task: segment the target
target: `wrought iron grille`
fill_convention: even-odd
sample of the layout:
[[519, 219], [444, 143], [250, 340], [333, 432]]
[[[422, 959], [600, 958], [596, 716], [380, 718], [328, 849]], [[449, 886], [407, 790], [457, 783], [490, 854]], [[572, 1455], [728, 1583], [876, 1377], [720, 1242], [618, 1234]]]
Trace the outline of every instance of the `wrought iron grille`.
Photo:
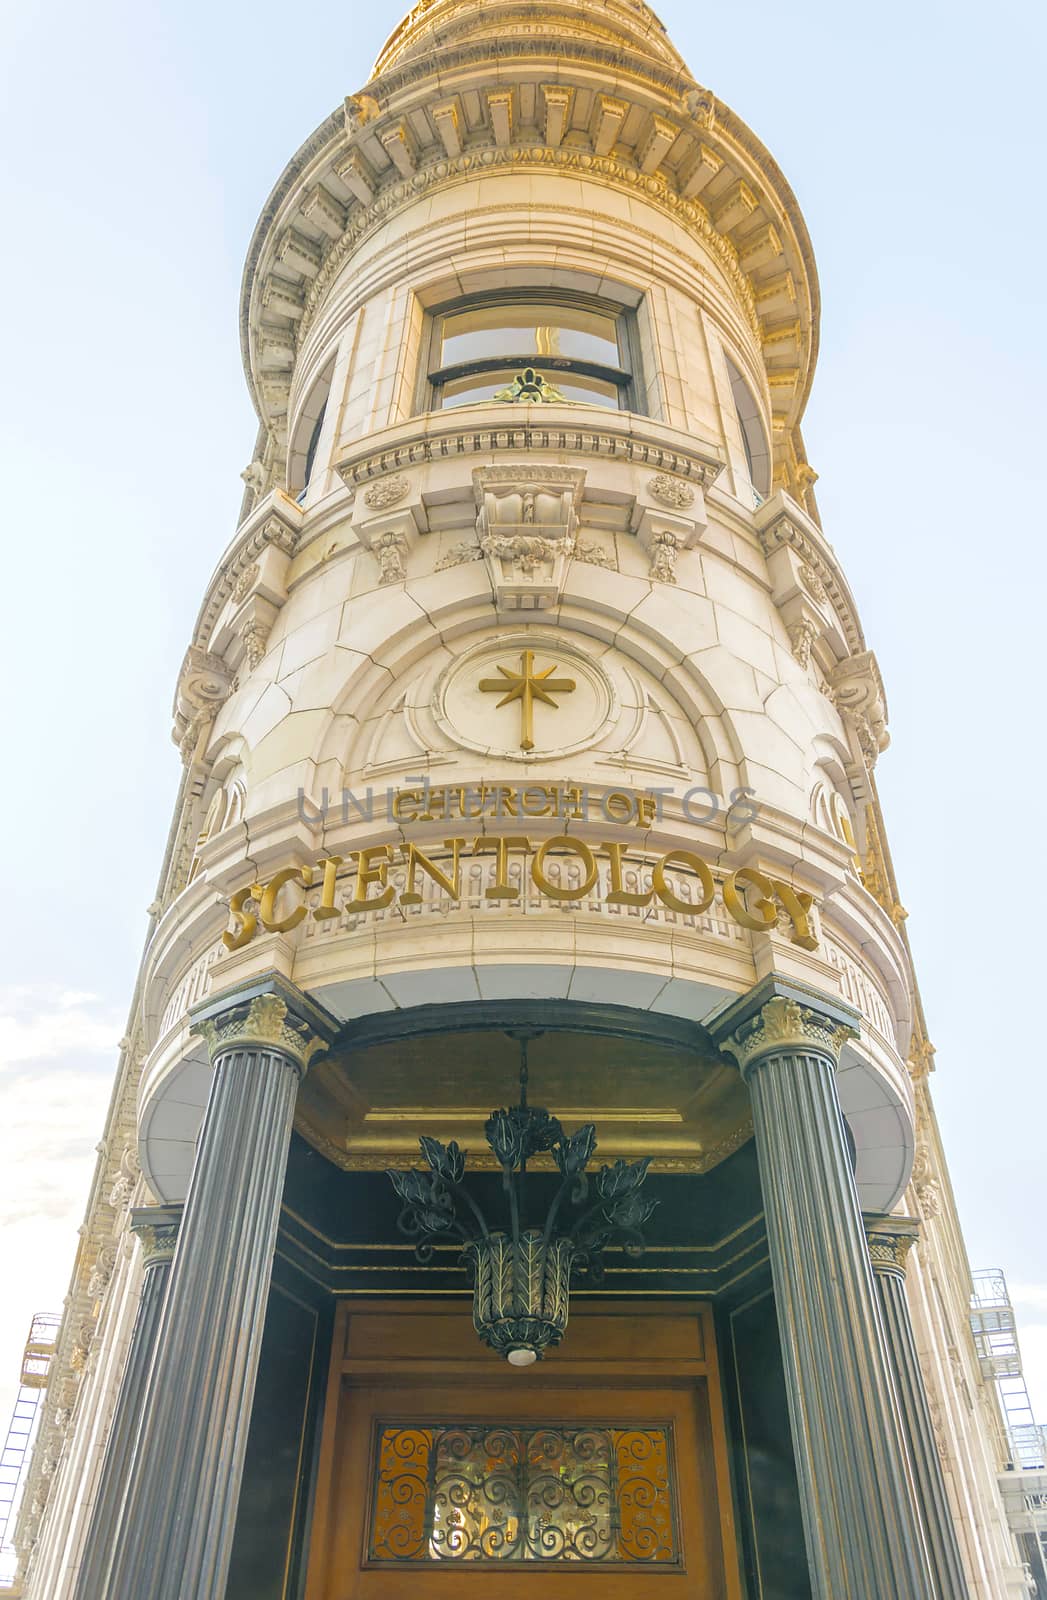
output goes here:
[[597, 1425], [576, 1427], [445, 1424], [427, 1427], [379, 1422], [376, 1433], [369, 1555], [372, 1563], [501, 1562], [657, 1563], [667, 1568], [681, 1564], [672, 1468], [671, 1427], [625, 1428]]

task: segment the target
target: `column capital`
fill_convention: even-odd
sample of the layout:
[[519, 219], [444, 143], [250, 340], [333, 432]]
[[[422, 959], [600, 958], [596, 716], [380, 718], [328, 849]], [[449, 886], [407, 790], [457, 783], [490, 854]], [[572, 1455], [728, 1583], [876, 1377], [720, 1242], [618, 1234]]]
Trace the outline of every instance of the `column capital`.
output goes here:
[[908, 1254], [919, 1235], [920, 1225], [915, 1218], [864, 1212], [862, 1219], [868, 1243], [870, 1258], [874, 1273], [881, 1275], [893, 1275], [904, 1280]]
[[314, 1057], [327, 1049], [338, 1031], [338, 1023], [322, 1007], [276, 974], [212, 998], [191, 1010], [191, 1031], [205, 1039], [212, 1064], [220, 1053], [238, 1049], [269, 1050], [287, 1057], [304, 1077]]
[[771, 974], [707, 1025], [718, 1048], [734, 1057], [744, 1077], [756, 1060], [771, 1054], [815, 1051], [837, 1064], [844, 1041], [859, 1034], [859, 1014], [840, 1000]]
[[184, 1206], [178, 1204], [133, 1208], [130, 1214], [130, 1229], [139, 1239], [142, 1246], [143, 1265], [147, 1270], [154, 1266], [170, 1263], [173, 1258]]

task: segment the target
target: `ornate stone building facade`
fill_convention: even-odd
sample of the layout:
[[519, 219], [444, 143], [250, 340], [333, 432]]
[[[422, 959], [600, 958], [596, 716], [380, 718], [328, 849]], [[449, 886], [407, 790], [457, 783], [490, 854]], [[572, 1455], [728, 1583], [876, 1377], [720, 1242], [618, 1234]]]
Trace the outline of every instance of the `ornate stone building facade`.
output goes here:
[[[980, 1375], [967, 1326], [969, 1274], [927, 1085], [933, 1065], [873, 777], [888, 740], [885, 691], [839, 560], [821, 526], [800, 426], [818, 345], [818, 289], [810, 240], [788, 183], [754, 134], [691, 74], [642, 0], [422, 0], [391, 37], [368, 84], [315, 131], [281, 176], [249, 246], [241, 336], [260, 427], [237, 532], [207, 586], [177, 687], [174, 730], [185, 772], [17, 1537], [31, 1600], [264, 1600], [461, 1592], [457, 1565], [484, 1566], [485, 1593], [579, 1590], [594, 1563], [608, 1595], [1000, 1600], [1027, 1592], [997, 1488], [1004, 1446], [995, 1397]], [[523, 1044], [532, 1098], [598, 1130], [601, 1160], [649, 1163], [645, 1254], [608, 1248], [602, 1280], [577, 1277], [566, 1338], [519, 1372], [477, 1343], [469, 1321], [470, 1276], [450, 1244], [418, 1262], [382, 1169], [409, 1167], [423, 1135], [482, 1151], [488, 1110], [513, 1094]], [[554, 1182], [548, 1143], [533, 1162], [535, 1193]], [[438, 1172], [418, 1181], [431, 1215], [446, 1195]]]

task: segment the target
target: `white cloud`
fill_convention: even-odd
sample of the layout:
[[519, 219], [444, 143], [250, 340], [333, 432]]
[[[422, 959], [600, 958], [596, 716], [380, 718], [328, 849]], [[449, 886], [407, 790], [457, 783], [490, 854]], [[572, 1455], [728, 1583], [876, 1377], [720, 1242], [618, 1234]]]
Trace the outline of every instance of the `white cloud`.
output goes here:
[[0, 988], [0, 1071], [19, 1064], [57, 1058], [114, 1053], [121, 1034], [121, 1023], [116, 1013], [101, 1007], [96, 996], [84, 992], [66, 990], [57, 985], [36, 987]]
[[0, 1436], [6, 1431], [18, 1379], [22, 1348], [33, 1312], [61, 1309], [68, 1283], [117, 1062], [116, 1049], [121, 1030], [119, 1019], [92, 994], [49, 986], [0, 989], [0, 1136], [4, 1155], [0, 1163], [0, 1264], [6, 1291], [0, 1302]]

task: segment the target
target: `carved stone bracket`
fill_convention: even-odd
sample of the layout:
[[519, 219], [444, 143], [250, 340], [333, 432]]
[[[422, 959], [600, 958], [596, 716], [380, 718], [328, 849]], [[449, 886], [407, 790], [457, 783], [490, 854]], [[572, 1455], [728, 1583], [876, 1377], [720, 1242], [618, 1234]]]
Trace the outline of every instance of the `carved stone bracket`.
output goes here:
[[831, 558], [831, 553], [816, 523], [786, 492], [779, 491], [753, 514], [767, 564], [773, 599], [785, 626], [795, 658], [806, 668], [819, 641], [824, 640], [830, 662], [865, 650], [865, 644], [849, 590]]
[[637, 498], [636, 509], [636, 532], [640, 543], [650, 558], [649, 573], [652, 581], [675, 585], [679, 552], [697, 545], [707, 525], [703, 494], [700, 486], [670, 474], [660, 472], [646, 482]]
[[879, 753], [888, 747], [890, 738], [887, 728], [887, 705], [881, 677], [875, 657], [871, 651], [864, 651], [840, 663], [833, 673], [829, 684], [832, 701], [853, 729], [863, 757], [870, 767], [874, 766]]
[[191, 760], [202, 733], [211, 722], [230, 692], [232, 685], [232, 673], [222, 656], [192, 644], [185, 656], [179, 676], [175, 700], [173, 737], [180, 747], [185, 761]]
[[487, 564], [497, 606], [503, 610], [540, 610], [555, 604], [561, 595], [569, 561], [575, 550], [578, 511], [586, 476], [583, 468], [523, 465], [480, 467], [473, 472], [479, 546]]

